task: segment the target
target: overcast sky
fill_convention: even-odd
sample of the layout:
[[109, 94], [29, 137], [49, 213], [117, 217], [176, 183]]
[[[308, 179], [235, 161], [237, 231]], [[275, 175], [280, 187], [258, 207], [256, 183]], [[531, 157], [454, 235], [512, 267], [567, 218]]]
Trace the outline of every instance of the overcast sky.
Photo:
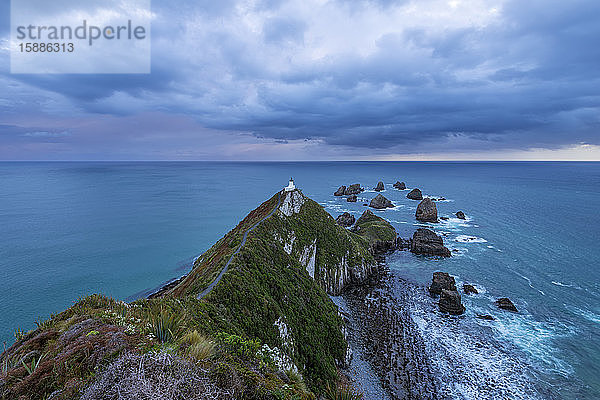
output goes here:
[[185, 0], [153, 1], [151, 75], [11, 75], [9, 51], [10, 23], [9, 0], [0, 0], [0, 160], [225, 160], [564, 159], [600, 160], [600, 0], [329, 0], [251, 0], [243, 1]]

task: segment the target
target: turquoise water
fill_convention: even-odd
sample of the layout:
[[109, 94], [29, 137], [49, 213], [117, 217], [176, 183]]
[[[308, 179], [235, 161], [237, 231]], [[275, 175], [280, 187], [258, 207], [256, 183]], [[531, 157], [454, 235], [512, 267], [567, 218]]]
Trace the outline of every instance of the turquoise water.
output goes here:
[[[417, 203], [404, 198], [406, 193], [390, 188], [396, 180], [406, 181], [408, 188], [420, 187], [426, 195], [443, 196], [449, 200], [437, 203], [440, 215], [450, 216], [459, 209], [468, 215], [468, 221], [450, 220], [434, 227], [457, 252], [450, 260], [441, 261], [419, 258], [407, 253], [398, 253], [390, 258], [392, 272], [423, 288], [435, 270], [445, 270], [456, 276], [458, 281], [473, 283], [484, 292], [479, 296], [464, 298], [467, 314], [461, 321], [505, 344], [504, 352], [525, 362], [545, 398], [600, 398], [600, 211], [600, 163], [187, 163], [107, 163], [87, 162], [83, 163], [0, 163], [0, 269], [4, 284], [0, 296], [0, 340], [12, 344], [14, 328], [32, 329], [36, 318], [44, 318], [67, 307], [80, 296], [100, 292], [122, 299], [132, 298], [186, 272], [192, 259], [210, 246], [255, 207], [285, 185], [291, 175], [307, 195], [324, 205], [334, 216], [345, 210], [358, 215], [364, 210], [361, 200], [353, 205], [331, 195], [339, 185], [357, 182], [370, 189], [381, 179], [389, 188], [383, 193], [398, 206], [380, 213], [392, 222], [403, 237], [410, 236], [415, 229], [414, 212]], [[492, 304], [493, 298], [509, 296], [522, 312], [517, 315], [499, 312]], [[473, 314], [490, 313], [498, 318], [494, 323], [474, 321]], [[368, 190], [359, 197], [368, 200], [376, 194]]]

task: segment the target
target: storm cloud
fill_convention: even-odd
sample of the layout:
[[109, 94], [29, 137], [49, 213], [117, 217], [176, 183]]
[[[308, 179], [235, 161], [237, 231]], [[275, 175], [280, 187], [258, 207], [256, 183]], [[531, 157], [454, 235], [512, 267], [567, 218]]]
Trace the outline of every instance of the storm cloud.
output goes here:
[[[153, 1], [152, 42], [152, 73], [148, 75], [10, 75], [8, 44], [10, 22], [3, 2], [0, 29], [0, 138], [0, 158], [86, 158], [257, 158], [297, 154], [307, 159], [323, 157], [344, 158], [410, 154], [483, 152], [494, 150], [562, 149], [570, 146], [600, 146], [600, 23], [600, 3], [593, 0], [558, 1], [554, 0], [353, 1], [281, 0], [243, 1]], [[138, 147], [123, 152], [125, 146]]]

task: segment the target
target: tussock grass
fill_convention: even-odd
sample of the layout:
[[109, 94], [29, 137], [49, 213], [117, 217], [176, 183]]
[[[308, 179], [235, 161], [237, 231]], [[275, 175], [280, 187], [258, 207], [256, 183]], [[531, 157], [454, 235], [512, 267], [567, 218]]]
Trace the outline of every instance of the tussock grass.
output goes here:
[[359, 391], [347, 383], [343, 383], [332, 387], [328, 385], [325, 394], [325, 400], [364, 400], [364, 395]]
[[216, 353], [216, 345], [213, 341], [201, 334], [196, 330], [184, 334], [181, 340], [182, 347], [185, 347], [185, 353], [190, 357], [198, 361], [206, 360], [212, 358]]

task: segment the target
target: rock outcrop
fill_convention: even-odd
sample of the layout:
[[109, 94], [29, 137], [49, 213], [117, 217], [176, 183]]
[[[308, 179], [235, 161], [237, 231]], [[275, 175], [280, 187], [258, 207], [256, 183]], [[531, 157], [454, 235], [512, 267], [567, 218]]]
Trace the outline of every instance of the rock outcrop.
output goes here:
[[345, 195], [346, 190], [347, 190], [346, 186], [342, 185], [343, 186], [340, 186], [334, 194], [334, 196], [341, 196]]
[[465, 212], [459, 211], [457, 212], [455, 213], [457, 214], [455, 214], [457, 218], [464, 220], [466, 219], [466, 217], [464, 213]]
[[351, 185], [345, 190], [344, 194], [347, 195], [355, 195], [360, 193], [364, 191], [364, 188], [361, 187], [360, 184], [356, 183]]
[[336, 218], [336, 222], [341, 226], [346, 227], [352, 226], [355, 222], [355, 217], [349, 213], [348, 212], [344, 212], [344, 213], [340, 215]]
[[476, 317], [479, 319], [492, 321], [493, 319], [494, 321], [494, 317], [488, 314], [478, 314]]
[[507, 298], [501, 298], [496, 300], [496, 304], [498, 308], [513, 312], [518, 312], [518, 310], [511, 300]]
[[[350, 329], [360, 340], [357, 347], [364, 349], [362, 354], [369, 362], [385, 388], [390, 394], [389, 399], [424, 400], [436, 400], [447, 399], [436, 380], [430, 358], [427, 353], [423, 334], [428, 334], [421, 331], [411, 315], [409, 296], [403, 295], [399, 296], [397, 292], [404, 293], [414, 289], [406, 283], [386, 274], [374, 285], [364, 285], [352, 288], [346, 297], [353, 321]], [[365, 396], [365, 400], [383, 399], [383, 396]]]
[[357, 202], [357, 196], [355, 195], [351, 195], [347, 197], [347, 202]]
[[437, 208], [434, 202], [430, 198], [426, 198], [421, 201], [417, 207], [415, 215], [417, 220], [423, 222], [438, 222], [437, 212]]
[[386, 253], [400, 247], [403, 244], [402, 239], [398, 238], [394, 227], [386, 220], [376, 215], [371, 210], [366, 210], [357, 221], [352, 231], [358, 234], [369, 241], [371, 253], [378, 258], [382, 256]]
[[374, 198], [372, 199], [369, 205], [371, 207], [377, 209], [381, 209], [390, 208], [394, 207], [393, 203], [381, 194], [379, 194]]
[[421, 191], [417, 188], [415, 188], [408, 193], [406, 197], [409, 199], [414, 200], [422, 200], [423, 198]]
[[379, 192], [380, 191], [386, 190], [385, 189], [385, 187], [383, 182], [381, 181], [379, 181], [377, 185], [374, 189], [374, 190]]
[[452, 276], [445, 272], [434, 272], [433, 275], [432, 282], [428, 289], [430, 293], [436, 295], [440, 295], [443, 290], [452, 291], [456, 291], [455, 280]]
[[399, 190], [405, 190], [406, 188], [406, 186], [404, 182], [400, 182], [398, 181], [392, 186], [395, 188]]
[[438, 305], [440, 310], [440, 311], [455, 315], [460, 315], [465, 312], [465, 308], [461, 302], [461, 297], [457, 290], [447, 290], [443, 289], [441, 293]]
[[429, 229], [419, 228], [413, 235], [411, 240], [410, 251], [416, 254], [434, 256], [450, 257], [451, 255], [449, 249], [444, 246], [442, 238]]
[[463, 292], [468, 295], [471, 294], [477, 294], [479, 293], [477, 289], [472, 285], [468, 284], [463, 284]]

